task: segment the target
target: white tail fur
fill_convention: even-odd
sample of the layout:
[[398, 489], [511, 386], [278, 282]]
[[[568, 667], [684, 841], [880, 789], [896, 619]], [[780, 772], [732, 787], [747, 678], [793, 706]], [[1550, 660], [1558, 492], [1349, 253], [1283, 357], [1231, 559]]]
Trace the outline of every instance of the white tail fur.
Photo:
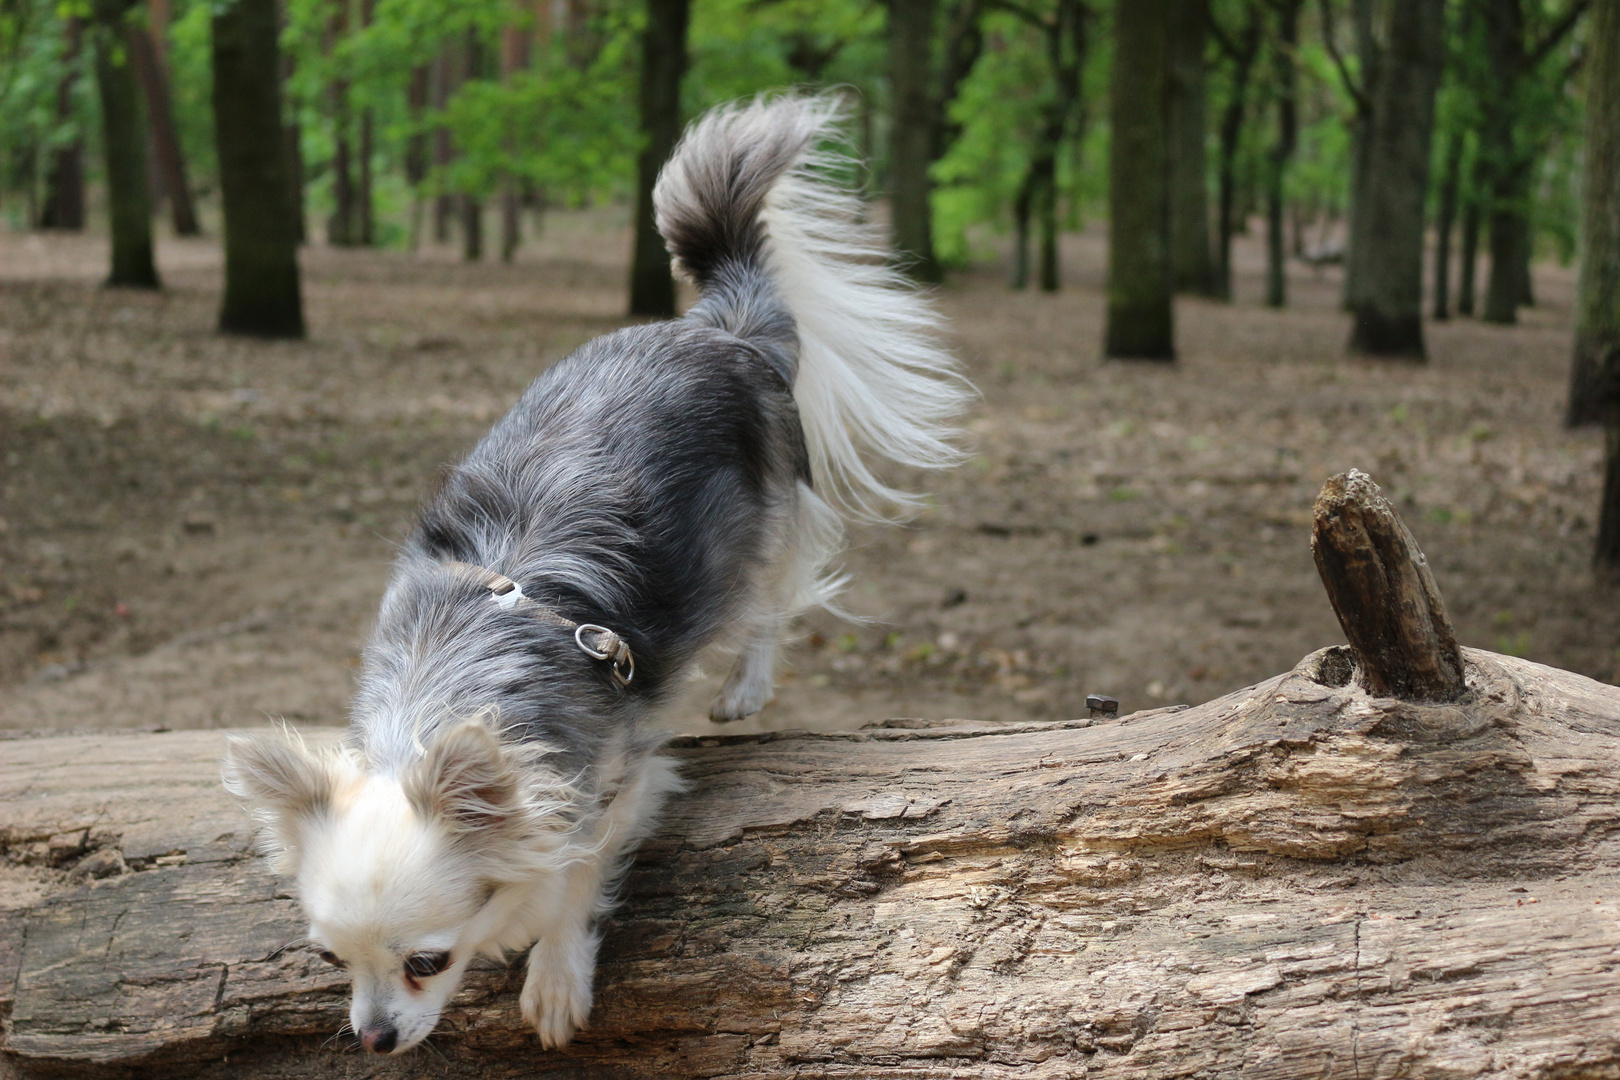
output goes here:
[[[662, 175], [657, 196], [660, 227], [689, 269], [698, 269], [667, 226], [743, 213], [764, 226], [764, 270], [796, 324], [799, 346], [795, 390], [818, 493], [844, 516], [864, 520], [898, 520], [919, 508], [921, 497], [885, 483], [874, 471], [869, 457], [921, 468], [947, 467], [961, 462], [956, 421], [973, 395], [952, 356], [940, 345], [943, 317], [887, 261], [889, 252], [880, 232], [859, 222], [860, 199], [833, 179], [852, 164], [846, 155], [817, 146], [836, 137], [845, 108], [834, 96], [793, 95], [710, 111], [690, 129]], [[752, 198], [737, 198], [745, 191], [764, 194], [763, 209]], [[736, 251], [740, 261], [753, 262], [754, 252]], [[697, 254], [712, 259], [712, 248]]]

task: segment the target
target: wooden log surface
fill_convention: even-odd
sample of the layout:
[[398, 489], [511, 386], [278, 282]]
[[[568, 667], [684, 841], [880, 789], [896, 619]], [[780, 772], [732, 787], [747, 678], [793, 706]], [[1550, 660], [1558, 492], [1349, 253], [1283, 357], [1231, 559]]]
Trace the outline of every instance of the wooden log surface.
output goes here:
[[883, 727], [842, 734], [684, 739], [674, 748], [693, 784], [638, 861], [622, 908], [608, 921], [591, 1028], [564, 1053], [543, 1053], [516, 1016], [521, 966], [477, 969], [428, 1047], [396, 1059], [369, 1059], [330, 1039], [346, 1016], [345, 981], [302, 947], [303, 926], [287, 887], [249, 853], [249, 821], [217, 783], [222, 732], [29, 738], [1, 742], [0, 1015], [6, 1017], [0, 1072], [28, 1076], [728, 1077], [781, 1078], [1065, 1077], [1589, 1077], [1620, 1076], [1620, 689], [1513, 658], [1465, 650], [1469, 692], [1452, 705], [1418, 705], [1369, 696], [1342, 647], [1310, 655], [1292, 672], [1205, 705], [1070, 723]]
[[1424, 554], [1377, 484], [1364, 472], [1355, 469], [1328, 479], [1315, 502], [1311, 550], [1333, 609], [1357, 657], [1361, 681], [1375, 694], [1419, 701], [1442, 702], [1455, 700], [1465, 692], [1465, 673], [1458, 642]]

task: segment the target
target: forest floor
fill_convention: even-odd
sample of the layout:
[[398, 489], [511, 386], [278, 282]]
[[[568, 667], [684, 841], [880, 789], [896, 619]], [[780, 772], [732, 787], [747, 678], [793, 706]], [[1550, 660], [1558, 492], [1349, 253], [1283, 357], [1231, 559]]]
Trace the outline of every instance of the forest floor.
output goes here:
[[[1104, 244], [1097, 228], [1065, 239], [1063, 292], [1012, 294], [994, 266], [957, 274], [940, 297], [981, 398], [969, 419], [975, 455], [966, 468], [917, 481], [935, 493], [931, 508], [909, 527], [853, 529], [846, 604], [864, 623], [812, 612], [786, 652], [778, 703], [744, 727], [835, 729], [894, 717], [1051, 718], [1082, 716], [1087, 692], [1114, 693], [1125, 710], [1208, 699], [1286, 669], [1311, 649], [1342, 640], [1308, 553], [1310, 506], [1323, 479], [1354, 466], [1368, 471], [1393, 496], [1430, 560], [1463, 642], [1620, 682], [1620, 593], [1595, 585], [1589, 566], [1600, 477], [1599, 437], [1559, 426], [1570, 354], [1573, 272], [1552, 265], [1537, 268], [1538, 305], [1508, 329], [1462, 320], [1426, 326], [1432, 359], [1426, 367], [1349, 359], [1336, 269], [1293, 268], [1287, 311], [1261, 307], [1258, 237], [1240, 242], [1237, 304], [1178, 300], [1178, 365], [1103, 363]], [[268, 343], [215, 335], [221, 261], [215, 240], [161, 242], [161, 293], [100, 289], [106, 247], [96, 239], [0, 234], [0, 729], [170, 728], [342, 721], [361, 642], [416, 502], [546, 365], [591, 337], [623, 324], [626, 232], [609, 214], [556, 215], [514, 265], [462, 265], [447, 248], [410, 255], [311, 248], [305, 254], [308, 342]], [[710, 730], [701, 698], [722, 674], [718, 661], [673, 719], [682, 730]]]

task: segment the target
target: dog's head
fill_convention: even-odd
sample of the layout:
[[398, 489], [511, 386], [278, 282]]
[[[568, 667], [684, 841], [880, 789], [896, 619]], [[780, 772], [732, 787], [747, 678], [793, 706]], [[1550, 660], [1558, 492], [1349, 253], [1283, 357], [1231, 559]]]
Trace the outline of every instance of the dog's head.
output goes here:
[[505, 886], [535, 874], [536, 838], [517, 763], [486, 723], [467, 719], [437, 733], [423, 756], [398, 775], [369, 773], [350, 757], [313, 754], [296, 739], [232, 738], [223, 764], [227, 789], [250, 802], [262, 826], [261, 844], [278, 870], [295, 876], [312, 938], [324, 959], [348, 971], [354, 984], [350, 1021], [366, 1049], [379, 1053], [403, 1052], [431, 1033], [475, 952], [498, 948], [497, 936], [508, 916]]

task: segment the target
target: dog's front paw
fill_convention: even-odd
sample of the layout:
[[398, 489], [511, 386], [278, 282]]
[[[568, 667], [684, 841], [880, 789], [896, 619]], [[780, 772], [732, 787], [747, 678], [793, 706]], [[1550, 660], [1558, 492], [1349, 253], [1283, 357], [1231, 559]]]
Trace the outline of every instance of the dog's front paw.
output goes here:
[[712, 721], [722, 723], [740, 720], [761, 711], [775, 700], [770, 667], [740, 661], [711, 705], [709, 716]]
[[548, 939], [536, 942], [529, 954], [527, 974], [520, 1001], [523, 1019], [535, 1029], [543, 1048], [554, 1049], [567, 1045], [576, 1031], [586, 1026], [591, 1012], [595, 941], [581, 934], [579, 940], [564, 942]]

